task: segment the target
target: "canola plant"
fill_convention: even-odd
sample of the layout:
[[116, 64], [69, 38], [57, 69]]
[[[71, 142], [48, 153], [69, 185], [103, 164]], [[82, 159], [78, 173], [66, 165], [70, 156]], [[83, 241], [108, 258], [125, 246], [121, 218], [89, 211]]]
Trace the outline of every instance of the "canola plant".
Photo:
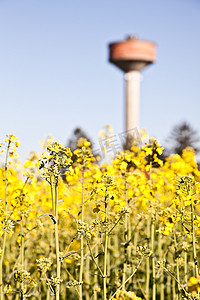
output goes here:
[[30, 299], [113, 300], [161, 300], [200, 299], [199, 255], [200, 221], [200, 174], [193, 149], [187, 147], [181, 156], [175, 154], [166, 158], [164, 162], [159, 158], [164, 150], [155, 139], [150, 139], [140, 148], [136, 142], [130, 151], [120, 151], [113, 160], [101, 165], [93, 155], [88, 141], [82, 138], [78, 141], [77, 149], [72, 153], [70, 149], [50, 140], [43, 144], [44, 152], [39, 155], [32, 152], [25, 164], [20, 164], [17, 159], [18, 139], [9, 133], [0, 145], [1, 155], [0, 182], [0, 295], [1, 299]]

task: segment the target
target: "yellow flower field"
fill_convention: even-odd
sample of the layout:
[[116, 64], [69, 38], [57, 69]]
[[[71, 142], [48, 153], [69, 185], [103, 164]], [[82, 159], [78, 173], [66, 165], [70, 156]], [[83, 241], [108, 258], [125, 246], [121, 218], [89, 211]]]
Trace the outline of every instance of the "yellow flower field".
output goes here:
[[126, 300], [161, 300], [200, 299], [199, 249], [200, 227], [200, 176], [193, 149], [187, 147], [181, 156], [175, 154], [168, 157], [164, 162], [160, 159], [163, 149], [155, 139], [151, 139], [141, 147], [134, 143], [131, 151], [122, 151], [111, 161], [101, 165], [93, 154], [88, 141], [81, 138], [73, 154], [70, 149], [48, 139], [43, 146], [44, 153], [38, 154], [32, 152], [24, 164], [19, 163], [17, 156], [18, 139], [9, 133], [0, 145], [1, 154], [0, 183], [0, 237], [1, 241], [0, 256], [0, 285], [1, 299], [43, 299]]

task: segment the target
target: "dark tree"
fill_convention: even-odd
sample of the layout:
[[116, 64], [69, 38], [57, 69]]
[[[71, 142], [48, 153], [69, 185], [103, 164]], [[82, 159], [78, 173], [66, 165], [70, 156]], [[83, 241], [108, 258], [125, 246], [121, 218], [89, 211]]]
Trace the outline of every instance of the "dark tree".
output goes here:
[[84, 138], [88, 140], [86, 141], [89, 141], [91, 145], [91, 150], [92, 148], [92, 143], [90, 139], [87, 135], [82, 129], [77, 127], [73, 132], [73, 134], [71, 138], [72, 139], [69, 139], [67, 146], [68, 147], [70, 148], [73, 153], [77, 148], [78, 141], [80, 138]]
[[170, 153], [176, 153], [180, 155], [181, 155], [183, 150], [188, 146], [192, 147], [195, 151], [197, 154], [200, 150], [200, 148], [198, 144], [200, 140], [198, 134], [196, 130], [192, 128], [190, 124], [184, 121], [184, 122], [174, 126], [169, 137], [167, 139], [168, 144], [172, 146], [171, 147], [167, 147], [167, 151]]
[[123, 144], [123, 150], [127, 150], [131, 151], [131, 149], [135, 141], [135, 138], [131, 135], [127, 135], [126, 140]]
[[[84, 138], [90, 143], [91, 151], [92, 149], [92, 142], [85, 132], [80, 128], [78, 126], [73, 132], [72, 137], [68, 140], [67, 147], [69, 147], [72, 153], [72, 157], [71, 158], [73, 163], [75, 162], [77, 157], [76, 156], [74, 153], [74, 152], [78, 147], [78, 141], [80, 138]], [[65, 182], [66, 181], [66, 177], [65, 172], [67, 169], [68, 168], [64, 168], [63, 167], [62, 172], [63, 173], [62, 178]], [[95, 158], [95, 155], [94, 156]]]

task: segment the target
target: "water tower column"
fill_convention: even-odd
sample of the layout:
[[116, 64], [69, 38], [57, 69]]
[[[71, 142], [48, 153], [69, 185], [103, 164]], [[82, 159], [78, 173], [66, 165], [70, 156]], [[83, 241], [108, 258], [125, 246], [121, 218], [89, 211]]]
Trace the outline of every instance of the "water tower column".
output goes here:
[[141, 76], [139, 71], [130, 71], [126, 73], [125, 74], [125, 92], [126, 96], [125, 97], [125, 126], [126, 132], [128, 132], [139, 127], [139, 116], [140, 96], [140, 78]]
[[120, 69], [125, 73], [125, 86], [126, 92], [125, 103], [125, 129], [127, 132], [134, 129], [139, 127], [139, 112], [140, 90], [140, 72], [155, 61], [156, 57], [156, 47], [155, 43], [147, 41], [140, 40], [135, 36], [129, 36], [126, 40], [109, 44], [109, 61]]

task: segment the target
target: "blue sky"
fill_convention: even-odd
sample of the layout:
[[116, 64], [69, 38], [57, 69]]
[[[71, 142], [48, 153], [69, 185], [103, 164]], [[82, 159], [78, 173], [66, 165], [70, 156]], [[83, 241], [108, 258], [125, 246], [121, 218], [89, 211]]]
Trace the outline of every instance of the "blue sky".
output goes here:
[[31, 150], [39, 150], [39, 141], [51, 133], [57, 141], [65, 144], [75, 128], [80, 125], [92, 139], [97, 140], [99, 130], [106, 124], [110, 124], [117, 135], [124, 130], [124, 90], [123, 73], [108, 62], [108, 46], [110, 42], [123, 40], [128, 34], [135, 34], [141, 39], [153, 41], [157, 44], [157, 62], [142, 72], [141, 93], [140, 126], [163, 143], [174, 125], [185, 119], [200, 132], [200, 78], [199, 74], [200, 64], [200, 0], [101, 0], [70, 0], [0, 0], [0, 99], [1, 103], [0, 118], [0, 138], [11, 132], [17, 136], [21, 143], [20, 153], [23, 159]]

